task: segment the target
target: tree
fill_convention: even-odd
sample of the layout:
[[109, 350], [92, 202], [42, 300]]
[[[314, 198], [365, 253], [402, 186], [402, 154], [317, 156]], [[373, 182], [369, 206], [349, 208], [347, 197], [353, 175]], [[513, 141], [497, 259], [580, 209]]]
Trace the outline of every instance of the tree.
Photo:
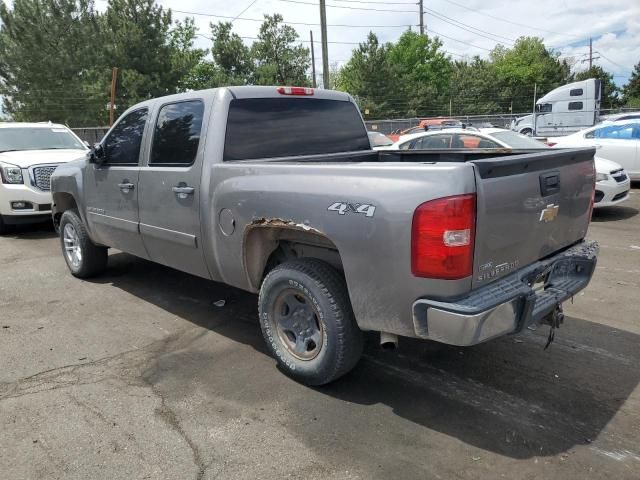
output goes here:
[[623, 99], [626, 106], [637, 108], [640, 108], [640, 61], [635, 65], [631, 76], [627, 84], [623, 88]]
[[561, 85], [568, 83], [571, 77], [569, 64], [564, 60], [560, 60], [558, 53], [546, 48], [541, 39], [536, 37], [520, 37], [512, 49], [499, 45], [490, 52], [490, 59], [495, 76], [496, 86], [494, 96], [498, 103], [513, 102], [513, 112], [523, 112], [531, 110], [533, 97], [534, 85], [536, 85], [538, 97]]
[[215, 64], [226, 77], [225, 83], [229, 85], [242, 85], [250, 82], [253, 72], [253, 63], [250, 50], [236, 33], [231, 33], [232, 25], [230, 22], [221, 22], [216, 25], [211, 24], [213, 39], [212, 53]]
[[451, 78], [451, 87], [452, 111], [455, 115], [492, 114], [506, 112], [511, 108], [511, 98], [504, 98], [500, 93], [501, 86], [497, 84], [495, 71], [491, 62], [476, 56], [469, 61], [454, 61]]
[[103, 36], [104, 68], [114, 66], [120, 68], [119, 85], [117, 92], [117, 101], [120, 111], [140, 101], [177, 92], [182, 80], [197, 63], [200, 56], [190, 51], [195, 32], [192, 22], [177, 24], [174, 30], [170, 11], [166, 11], [153, 0], [110, 0], [105, 16]]
[[389, 64], [396, 74], [399, 87], [394, 98], [397, 106], [404, 100], [406, 104], [406, 113], [412, 115], [428, 114], [430, 112], [440, 112], [448, 102], [451, 71], [451, 62], [442, 49], [442, 42], [437, 38], [432, 38], [407, 29], [396, 42], [387, 45]]
[[153, 0], [110, 0], [104, 15], [94, 11], [92, 0], [15, 0], [12, 9], [0, 3], [0, 93], [3, 97], [4, 109], [15, 120], [50, 120], [76, 126], [105, 124], [108, 115], [106, 107], [109, 100], [112, 67], [119, 67], [117, 101], [119, 112], [140, 100], [177, 92], [186, 76], [204, 55], [204, 51], [192, 48], [196, 30], [193, 21], [173, 22], [170, 13], [155, 5]]
[[292, 26], [282, 24], [284, 18], [279, 14], [265, 15], [265, 22], [261, 25], [257, 40], [253, 45], [251, 50], [255, 63], [255, 83], [261, 85], [291, 85], [306, 86], [310, 85], [310, 79], [307, 74], [310, 64], [309, 50], [298, 43], [298, 34]]
[[370, 113], [364, 115], [371, 119], [382, 118], [403, 114], [406, 109], [404, 104], [400, 105], [394, 103], [398, 86], [397, 82], [398, 77], [390, 61], [387, 46], [380, 44], [376, 34], [369, 32], [366, 42], [361, 43], [354, 50], [350, 59], [340, 71], [336, 80], [336, 88], [349, 93], [355, 97], [362, 111]]
[[601, 80], [602, 93], [601, 108], [606, 109], [611, 109], [619, 107], [621, 104], [621, 100], [619, 96], [619, 89], [613, 80], [613, 75], [605, 71], [601, 66], [593, 65], [590, 69], [577, 73], [571, 81], [579, 81], [594, 78]]
[[3, 110], [17, 121], [52, 121], [71, 124], [95, 124], [104, 117], [108, 94], [108, 80], [98, 82], [100, 66], [98, 60], [100, 48], [99, 38], [101, 17], [94, 11], [92, 2], [88, 0], [14, 0], [12, 9], [0, 2], [0, 93], [3, 97]]

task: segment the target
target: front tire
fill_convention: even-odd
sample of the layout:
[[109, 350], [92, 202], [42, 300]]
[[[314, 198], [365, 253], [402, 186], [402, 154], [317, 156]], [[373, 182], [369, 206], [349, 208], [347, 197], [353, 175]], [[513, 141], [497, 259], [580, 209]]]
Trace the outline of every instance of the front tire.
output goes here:
[[97, 275], [106, 269], [108, 254], [107, 248], [95, 245], [89, 237], [82, 221], [77, 211], [73, 210], [67, 210], [62, 215], [59, 228], [61, 245], [63, 256], [72, 275], [79, 278], [88, 278]]
[[259, 310], [262, 332], [270, 352], [287, 375], [307, 385], [322, 385], [330, 382], [349, 372], [357, 363], [362, 353], [363, 345], [362, 333], [357, 326], [350, 304], [345, 280], [334, 268], [325, 262], [315, 259], [300, 259], [280, 264], [268, 273], [261, 287], [259, 299]]

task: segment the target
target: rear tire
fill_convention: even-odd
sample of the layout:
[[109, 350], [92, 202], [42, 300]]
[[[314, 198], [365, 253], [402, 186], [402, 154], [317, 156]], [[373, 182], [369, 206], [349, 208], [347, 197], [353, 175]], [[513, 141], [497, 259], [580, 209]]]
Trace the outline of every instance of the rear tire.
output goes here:
[[106, 269], [108, 256], [108, 249], [94, 244], [89, 237], [80, 216], [76, 210], [68, 210], [63, 213], [60, 222], [60, 239], [63, 256], [72, 275], [79, 278], [88, 278], [100, 274]]
[[299, 259], [280, 264], [268, 273], [261, 287], [259, 299], [259, 310], [262, 332], [270, 352], [287, 375], [307, 385], [322, 385], [330, 382], [349, 372], [357, 363], [361, 356], [363, 348], [363, 336], [356, 323], [349, 300], [345, 280], [334, 268], [325, 262], [315, 259]]

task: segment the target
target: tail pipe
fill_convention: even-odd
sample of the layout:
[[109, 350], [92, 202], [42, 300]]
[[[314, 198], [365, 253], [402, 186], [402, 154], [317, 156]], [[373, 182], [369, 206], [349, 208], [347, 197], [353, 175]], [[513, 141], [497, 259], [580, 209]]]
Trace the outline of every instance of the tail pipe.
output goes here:
[[383, 349], [388, 350], [392, 350], [398, 348], [398, 336], [394, 334], [385, 332], [380, 332], [380, 344]]

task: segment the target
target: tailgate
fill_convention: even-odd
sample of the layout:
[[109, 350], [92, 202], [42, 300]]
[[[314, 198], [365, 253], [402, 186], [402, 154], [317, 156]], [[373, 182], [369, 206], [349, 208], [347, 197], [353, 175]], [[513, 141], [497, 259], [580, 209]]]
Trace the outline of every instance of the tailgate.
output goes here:
[[595, 179], [594, 158], [595, 148], [583, 149], [555, 149], [503, 158], [484, 159], [471, 162], [475, 165], [477, 189], [477, 215], [474, 265], [473, 288], [484, 285], [573, 244], [585, 237], [590, 219], [590, 209]]

